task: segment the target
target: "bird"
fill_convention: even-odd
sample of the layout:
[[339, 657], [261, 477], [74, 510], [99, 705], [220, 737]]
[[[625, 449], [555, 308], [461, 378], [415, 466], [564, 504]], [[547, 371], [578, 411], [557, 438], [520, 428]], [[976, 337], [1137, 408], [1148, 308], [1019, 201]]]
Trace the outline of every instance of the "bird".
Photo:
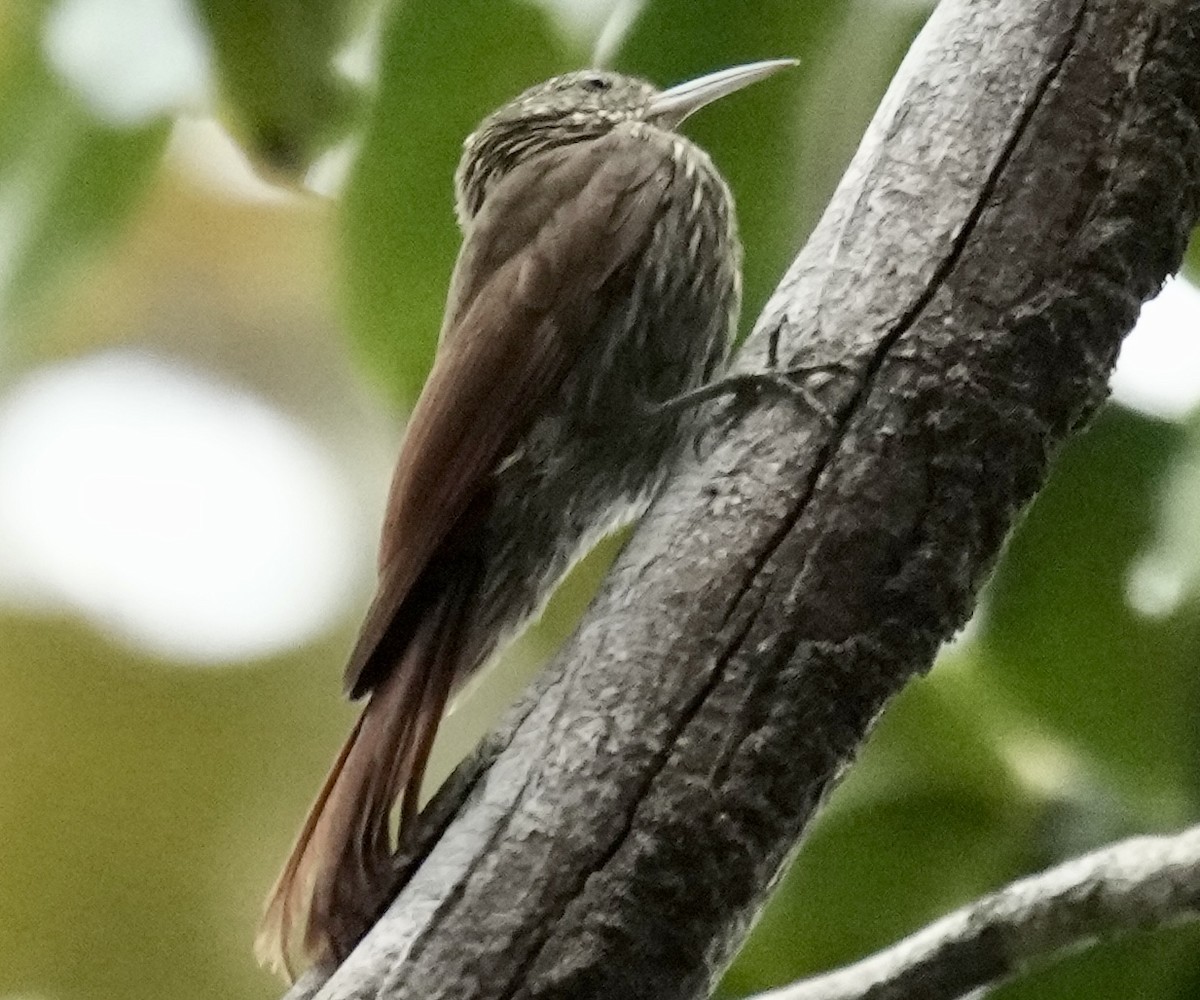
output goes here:
[[345, 669], [346, 691], [366, 704], [326, 778], [267, 902], [255, 947], [260, 960], [291, 978], [298, 962], [328, 964], [342, 961], [396, 894], [396, 853], [415, 825], [424, 770], [448, 698], [540, 609], [558, 581], [598, 538], [642, 512], [694, 431], [701, 403], [745, 386], [745, 378], [719, 379], [740, 313], [742, 252], [730, 190], [708, 154], [678, 129], [699, 108], [796, 63], [780, 58], [735, 66], [662, 90], [639, 78], [596, 68], [567, 73], [533, 86], [485, 118], [467, 138], [455, 177], [455, 212], [464, 238], [451, 278], [435, 360], [408, 422], [388, 495], [379, 551], [377, 587]]

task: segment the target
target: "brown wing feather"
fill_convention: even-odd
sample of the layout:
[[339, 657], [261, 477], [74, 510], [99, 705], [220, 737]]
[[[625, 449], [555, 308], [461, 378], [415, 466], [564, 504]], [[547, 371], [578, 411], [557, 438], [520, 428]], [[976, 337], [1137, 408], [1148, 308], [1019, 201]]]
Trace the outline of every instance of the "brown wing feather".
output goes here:
[[380, 581], [347, 668], [345, 684], [354, 696], [366, 693], [377, 678], [368, 665], [435, 551], [559, 385], [581, 346], [571, 338], [588, 335], [598, 306], [594, 291], [648, 244], [669, 177], [669, 161], [650, 152], [645, 143], [623, 132], [549, 152], [514, 169], [488, 198], [460, 256], [446, 325], [435, 363], [411, 419], [391, 487], [379, 557]]
[[299, 951], [321, 959], [346, 953], [367, 929], [391, 890], [389, 814], [402, 799], [402, 823], [415, 813], [421, 778], [452, 682], [463, 665], [463, 626], [469, 623], [480, 567], [453, 567], [446, 581], [430, 579], [400, 625], [396, 621], [437, 552], [461, 520], [485, 512], [491, 475], [543, 409], [582, 348], [581, 337], [593, 336], [604, 296], [594, 294], [645, 251], [671, 176], [671, 162], [627, 131], [546, 153], [517, 167], [489, 194], [460, 257], [436, 361], [411, 420], [392, 483], [379, 558], [379, 586], [347, 668], [346, 683], [354, 695], [372, 694], [317, 800], [268, 903], [258, 946], [263, 957], [288, 967]]
[[[426, 721], [444, 706], [448, 685], [442, 681], [446, 671], [399, 668], [382, 679], [341, 750], [299, 834], [297, 841], [267, 902], [256, 943], [259, 960], [294, 979], [295, 964], [304, 957], [324, 961], [343, 958], [371, 924], [386, 901], [394, 880], [391, 868], [390, 811], [400, 794], [415, 801], [432, 738]], [[432, 665], [454, 654], [453, 643], [471, 581], [441, 595], [403, 655]]]
[[370, 924], [390, 887], [388, 816], [399, 797], [405, 820], [415, 811], [421, 776], [462, 651], [461, 628], [470, 613], [475, 578], [460, 574], [411, 615], [410, 633], [397, 642], [388, 632], [449, 533], [472, 506], [484, 501], [490, 476], [556, 390], [582, 346], [576, 338], [592, 336], [600, 303], [595, 291], [642, 252], [650, 240], [670, 173], [670, 163], [625, 132], [538, 156], [512, 171], [485, 203], [460, 258], [438, 356], [412, 418], [393, 481], [381, 547], [379, 586], [345, 676], [352, 693], [372, 696], [323, 787], [268, 903], [259, 939], [260, 956], [287, 967], [300, 950], [318, 958], [344, 954]]

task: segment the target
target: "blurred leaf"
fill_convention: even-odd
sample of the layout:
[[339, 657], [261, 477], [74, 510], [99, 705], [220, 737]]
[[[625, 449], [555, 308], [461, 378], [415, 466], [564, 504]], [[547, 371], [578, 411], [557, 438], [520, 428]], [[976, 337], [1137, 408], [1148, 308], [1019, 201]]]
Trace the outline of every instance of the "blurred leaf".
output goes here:
[[1152, 610], [1173, 611], [1182, 600], [1200, 600], [1200, 419], [1194, 419], [1186, 442], [1165, 474], [1153, 508], [1154, 518], [1153, 537], [1136, 565], [1134, 578]]
[[902, 59], [934, 6], [933, 2], [912, 2], [896, 3], [891, 0], [858, 0], [811, 57], [810, 82], [801, 112], [799, 153], [793, 187], [803, 232], [814, 226], [840, 181]]
[[59, 283], [123, 222], [153, 174], [167, 135], [167, 123], [122, 129], [99, 122], [43, 64], [38, 43], [38, 22], [32, 7], [6, 25], [12, 33], [6, 36], [0, 64], [0, 241], [0, 341], [7, 340], [15, 329], [27, 343], [38, 307], [46, 304]]
[[1194, 283], [1200, 283], [1200, 226], [1193, 231], [1190, 243], [1184, 259], [1181, 273]]
[[449, 5], [440, 0], [410, 0], [396, 5], [384, 29], [379, 89], [360, 155], [344, 199], [345, 276], [344, 299], [349, 328], [369, 366], [399, 402], [412, 402], [421, 386], [437, 340], [450, 275], [459, 241], [453, 214], [453, 176], [465, 137], [485, 114], [530, 85], [566, 68], [567, 56], [543, 12], [520, 0], [465, 0]]
[[989, 1000], [1187, 1000], [1199, 996], [1194, 987], [1200, 980], [1200, 965], [1196, 957], [1200, 952], [1200, 926], [1160, 929], [1119, 940], [1103, 942], [1079, 954], [1065, 956], [1007, 986], [994, 991]]
[[1147, 619], [1132, 612], [1126, 597], [1130, 566], [1149, 540], [1159, 485], [1183, 441], [1182, 430], [1110, 407], [1089, 431], [1064, 452], [1049, 483], [1011, 543], [994, 580], [983, 635], [989, 680], [1030, 711], [1037, 725], [1078, 748], [1103, 777], [1116, 781], [1130, 802], [1149, 812], [1148, 823], [1173, 825], [1187, 813], [1188, 788], [1195, 789], [1197, 670], [1200, 659], [1200, 628], [1194, 618]]
[[849, 962], [885, 946], [949, 910], [997, 886], [1014, 875], [1027, 816], [1020, 810], [1008, 809], [984, 788], [918, 792], [898, 787], [893, 798], [868, 807], [823, 815], [767, 908], [755, 932], [723, 983], [723, 992], [736, 996], [770, 987]]
[[1015, 877], [1025, 866], [1026, 844], [1043, 804], [1017, 783], [997, 749], [987, 714], [958, 680], [970, 667], [971, 647], [959, 647], [945, 657], [932, 678], [912, 682], [888, 709], [842, 786], [836, 790], [724, 984], [733, 995], [769, 987], [846, 962], [880, 948], [944, 912]]
[[269, 172], [291, 182], [299, 181], [314, 158], [346, 134], [359, 104], [355, 90], [334, 68], [332, 58], [345, 41], [353, 8], [358, 5], [349, 0], [254, 0], [195, 0], [214, 46], [222, 95], [226, 103], [228, 124], [253, 158]]
[[834, 813], [844, 809], [861, 809], [893, 799], [900, 794], [929, 794], [938, 791], [984, 793], [1012, 806], [1025, 800], [1030, 793], [1020, 785], [1000, 751], [995, 719], [972, 681], [970, 672], [977, 667], [978, 651], [966, 645], [943, 654], [930, 677], [918, 679], [907, 685], [887, 709], [827, 808]]
[[39, 995], [130, 1000], [279, 997], [279, 983], [256, 967], [249, 949], [262, 898], [346, 725], [349, 706], [338, 712], [330, 668], [346, 642], [344, 634], [254, 669], [186, 669], [120, 649], [69, 621], [26, 618], [0, 615], [0, 688], [4, 693], [4, 723], [0, 731], [0, 996], [36, 990]]
[[737, 63], [792, 55], [805, 61], [799, 66], [707, 107], [686, 124], [685, 131], [707, 150], [734, 190], [746, 256], [744, 326], [748, 327], [799, 247], [801, 228], [797, 195], [802, 92], [809, 75], [812, 55], [823, 48], [844, 11], [844, 0], [758, 0], [734, 4], [721, 0], [649, 0], [620, 47], [616, 67], [666, 86]]

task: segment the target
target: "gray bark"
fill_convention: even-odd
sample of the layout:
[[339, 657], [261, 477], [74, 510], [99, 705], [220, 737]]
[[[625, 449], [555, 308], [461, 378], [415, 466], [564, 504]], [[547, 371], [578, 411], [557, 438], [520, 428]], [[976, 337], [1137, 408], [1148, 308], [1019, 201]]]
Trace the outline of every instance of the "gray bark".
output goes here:
[[783, 364], [838, 361], [845, 367], [812, 383], [832, 421], [787, 398], [767, 396], [719, 421], [703, 459], [687, 458], [645, 518], [577, 632], [525, 699], [438, 795], [403, 892], [358, 949], [337, 971], [306, 976], [292, 995], [326, 999], [693, 998], [708, 996], [821, 803], [887, 702], [963, 623], [1013, 521], [1043, 482], [1056, 449], [1100, 406], [1119, 344], [1142, 303], [1177, 266], [1197, 211], [1200, 170], [1200, 0], [944, 0], [902, 67], [827, 211], [765, 310], [738, 366], [761, 368], [770, 334], [779, 333]]
[[1178, 835], [1130, 839], [1013, 884], [952, 913], [884, 951], [837, 971], [755, 996], [752, 1000], [957, 1000], [972, 991], [1005, 982], [1067, 950], [1074, 950], [1133, 931], [1200, 919], [1200, 825]]

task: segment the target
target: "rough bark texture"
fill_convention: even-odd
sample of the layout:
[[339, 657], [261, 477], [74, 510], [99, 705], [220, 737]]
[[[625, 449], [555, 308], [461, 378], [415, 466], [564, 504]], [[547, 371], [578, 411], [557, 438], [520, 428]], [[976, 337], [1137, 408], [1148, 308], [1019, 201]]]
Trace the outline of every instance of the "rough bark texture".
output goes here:
[[760, 319], [740, 367], [761, 367], [770, 333], [780, 333], [782, 363], [842, 362], [818, 390], [832, 423], [786, 399], [766, 398], [717, 430], [706, 458], [685, 462], [642, 523], [580, 628], [531, 693], [437, 797], [424, 848], [401, 895], [362, 945], [325, 983], [315, 974], [298, 983], [294, 996], [431, 1000], [703, 998], [736, 949], [811, 818], [889, 698], [930, 664], [941, 642], [962, 625], [1013, 521], [1044, 480], [1056, 449], [1101, 404], [1118, 346], [1141, 304], [1177, 266], [1197, 211], [1200, 164], [1200, 0], [944, 0], [903, 66], [826, 214]]

